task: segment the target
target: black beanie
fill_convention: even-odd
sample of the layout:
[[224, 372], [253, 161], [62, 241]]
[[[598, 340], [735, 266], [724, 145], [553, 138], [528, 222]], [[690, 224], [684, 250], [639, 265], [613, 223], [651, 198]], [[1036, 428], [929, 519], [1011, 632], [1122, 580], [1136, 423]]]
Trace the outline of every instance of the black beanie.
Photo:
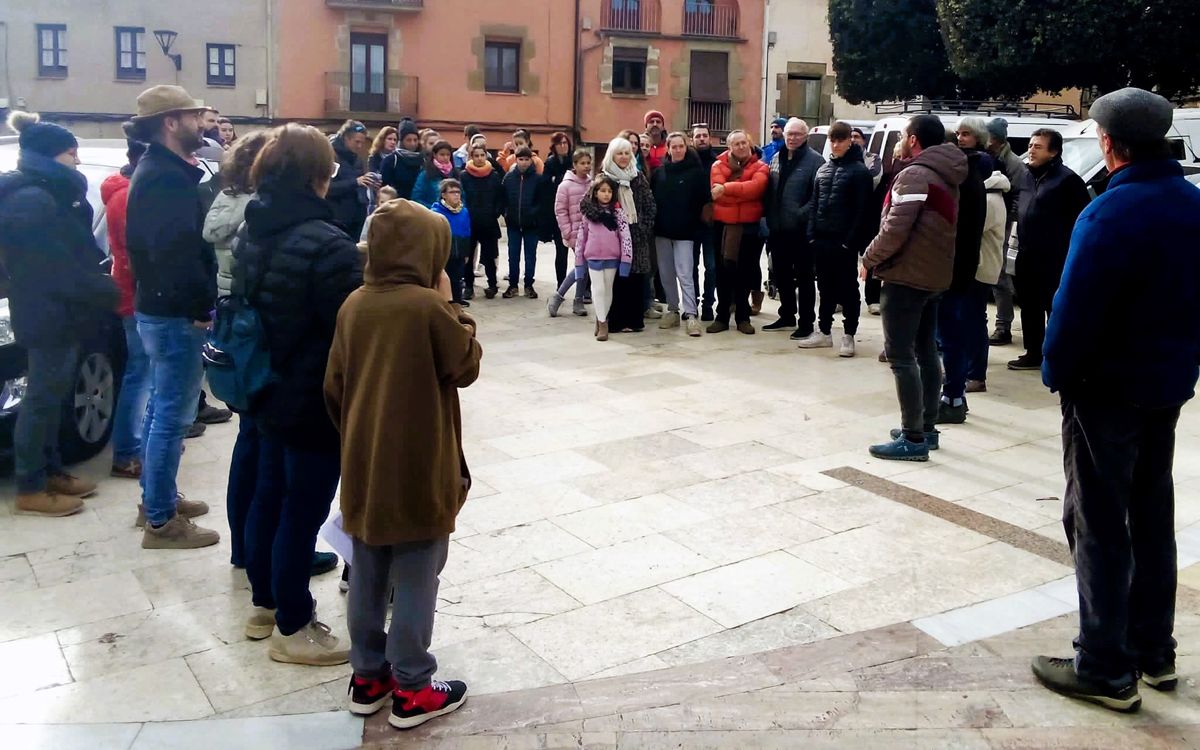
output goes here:
[[399, 132], [399, 138], [402, 140], [407, 135], [418, 135], [419, 133], [417, 126], [411, 119], [405, 118], [400, 121], [398, 130]]
[[15, 111], [9, 115], [8, 126], [19, 134], [19, 149], [34, 152], [53, 159], [63, 153], [79, 146], [76, 138], [67, 128], [48, 122], [41, 122], [38, 113]]

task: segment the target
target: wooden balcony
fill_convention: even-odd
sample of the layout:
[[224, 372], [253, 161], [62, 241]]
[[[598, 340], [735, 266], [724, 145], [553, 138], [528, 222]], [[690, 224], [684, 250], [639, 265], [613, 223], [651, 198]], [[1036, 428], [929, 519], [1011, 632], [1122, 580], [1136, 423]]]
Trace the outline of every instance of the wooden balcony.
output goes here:
[[326, 72], [324, 83], [324, 110], [326, 116], [335, 119], [386, 120], [397, 121], [403, 117], [416, 118], [418, 113], [419, 91], [419, 77], [402, 74], [398, 71], [388, 71], [382, 82], [355, 79], [350, 72]]
[[423, 10], [425, 0], [326, 0], [327, 7], [338, 9], [389, 12], [406, 12]]
[[601, 30], [608, 32], [640, 33], [657, 34], [661, 32], [661, 6], [659, 0], [603, 0], [601, 14]]
[[711, 38], [732, 39], [740, 39], [740, 10], [736, 0], [684, 0], [682, 28], [683, 35]]
[[731, 116], [732, 106], [730, 101], [704, 101], [688, 99], [688, 119], [689, 127], [701, 123], [706, 124], [713, 136], [724, 137], [731, 129]]

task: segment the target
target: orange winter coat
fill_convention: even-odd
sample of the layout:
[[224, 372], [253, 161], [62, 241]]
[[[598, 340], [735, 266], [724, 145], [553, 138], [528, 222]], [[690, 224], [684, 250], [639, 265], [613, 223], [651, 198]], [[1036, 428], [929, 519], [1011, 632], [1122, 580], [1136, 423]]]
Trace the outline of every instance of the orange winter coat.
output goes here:
[[730, 151], [721, 154], [712, 165], [710, 176], [712, 185], [720, 184], [725, 186], [725, 192], [719, 200], [714, 201], [713, 216], [714, 220], [725, 224], [741, 224], [758, 223], [764, 213], [763, 199], [769, 182], [769, 167], [756, 155], [752, 154], [749, 161], [735, 179], [729, 160]]

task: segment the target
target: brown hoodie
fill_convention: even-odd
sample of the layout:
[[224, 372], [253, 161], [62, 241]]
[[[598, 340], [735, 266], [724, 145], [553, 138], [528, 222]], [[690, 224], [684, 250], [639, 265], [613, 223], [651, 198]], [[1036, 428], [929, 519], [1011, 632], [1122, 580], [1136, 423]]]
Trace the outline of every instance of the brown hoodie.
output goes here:
[[462, 450], [458, 388], [469, 386], [478, 376], [482, 350], [476, 338], [474, 321], [444, 299], [435, 287], [450, 254], [451, 233], [445, 220], [415, 203], [403, 199], [387, 202], [375, 212], [370, 226], [364, 284], [345, 301], [339, 313], [324, 384], [325, 398], [330, 415], [341, 434], [342, 477], [341, 502], [345, 530], [352, 536], [373, 546], [441, 538], [455, 531], [455, 519], [466, 498], [471, 479]]

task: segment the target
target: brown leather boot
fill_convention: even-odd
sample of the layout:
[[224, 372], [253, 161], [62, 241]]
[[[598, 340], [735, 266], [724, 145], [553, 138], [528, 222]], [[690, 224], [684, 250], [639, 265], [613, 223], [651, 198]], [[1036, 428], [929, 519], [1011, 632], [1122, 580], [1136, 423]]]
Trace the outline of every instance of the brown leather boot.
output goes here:
[[751, 291], [751, 315], [754, 316], [758, 315], [761, 311], [765, 296], [763, 291], [759, 290]]
[[98, 488], [97, 484], [89, 480], [81, 479], [65, 473], [48, 476], [46, 483], [46, 491], [51, 494], [82, 498], [95, 494]]
[[609, 337], [609, 326], [607, 322], [600, 322], [597, 329], [596, 338], [599, 341], [607, 341]]
[[81, 498], [54, 494], [44, 491], [32, 493], [19, 493], [16, 498], [15, 513], [19, 515], [31, 515], [47, 517], [61, 517], [76, 514], [83, 510], [84, 504]]

